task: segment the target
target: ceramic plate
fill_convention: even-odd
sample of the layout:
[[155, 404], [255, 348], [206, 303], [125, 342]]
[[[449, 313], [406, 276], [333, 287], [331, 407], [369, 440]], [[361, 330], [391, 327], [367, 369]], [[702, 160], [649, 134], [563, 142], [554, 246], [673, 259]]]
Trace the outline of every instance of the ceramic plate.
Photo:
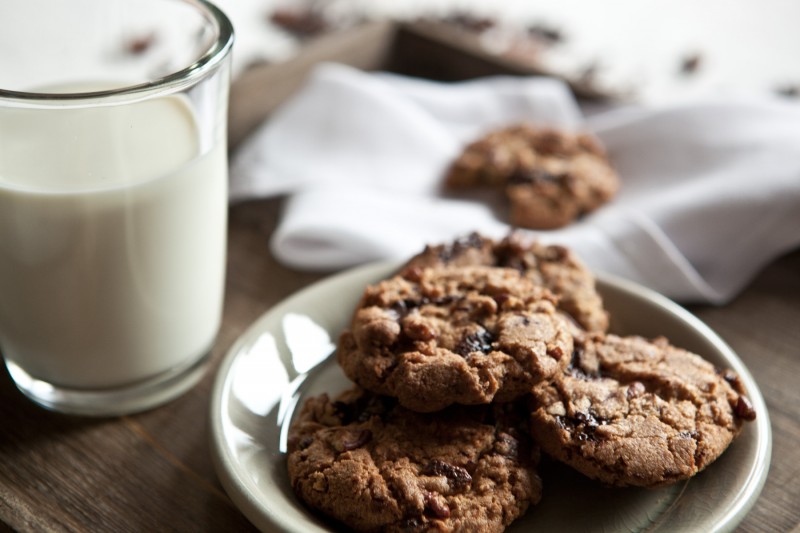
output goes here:
[[[219, 477], [236, 506], [261, 530], [305, 533], [329, 531], [330, 525], [307, 511], [292, 494], [285, 465], [287, 430], [295, 411], [308, 396], [326, 392], [333, 395], [351, 386], [331, 356], [340, 331], [349, 323], [351, 314], [366, 285], [390, 275], [397, 265], [383, 263], [359, 268], [328, 278], [293, 295], [260, 317], [231, 348], [221, 366], [212, 394], [211, 417], [212, 452]], [[597, 282], [612, 319], [612, 332], [647, 336], [665, 335], [675, 344], [701, 354], [719, 367], [730, 367], [741, 376], [758, 416], [755, 422], [746, 424], [742, 434], [717, 462], [689, 481], [657, 490], [604, 488], [564, 467], [544, 475], [543, 501], [508, 528], [510, 532], [541, 531], [687, 531], [708, 532], [733, 530], [755, 502], [766, 478], [771, 454], [771, 432], [765, 402], [752, 376], [734, 352], [706, 325], [670, 300], [630, 282], [603, 276]]]

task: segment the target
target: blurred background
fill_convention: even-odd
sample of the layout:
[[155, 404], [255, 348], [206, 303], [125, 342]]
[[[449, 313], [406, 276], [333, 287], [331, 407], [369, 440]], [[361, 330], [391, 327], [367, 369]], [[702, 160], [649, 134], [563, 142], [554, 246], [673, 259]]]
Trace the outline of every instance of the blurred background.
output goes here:
[[279, 63], [289, 60], [309, 41], [324, 34], [343, 31], [369, 21], [388, 19], [407, 22], [426, 20], [446, 23], [459, 31], [473, 35], [487, 52], [533, 63], [538, 68], [576, 81], [591, 82], [597, 90], [640, 102], [655, 103], [727, 95], [774, 94], [796, 98], [800, 92], [800, 30], [800, 2], [792, 0], [706, 0], [699, 2], [688, 0], [620, 0], [600, 2], [581, 0], [496, 0], [491, 2], [458, 0], [319, 0], [309, 1], [263, 0], [216, 0], [233, 21], [238, 36], [233, 63], [236, 74], [258, 63]]

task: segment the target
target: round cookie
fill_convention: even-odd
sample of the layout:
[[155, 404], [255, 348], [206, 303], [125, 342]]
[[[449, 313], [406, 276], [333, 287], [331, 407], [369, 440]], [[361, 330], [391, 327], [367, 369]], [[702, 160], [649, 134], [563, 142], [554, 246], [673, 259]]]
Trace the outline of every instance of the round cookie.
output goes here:
[[574, 253], [564, 247], [555, 245], [544, 245], [532, 239], [526, 239], [520, 232], [515, 232], [498, 241], [474, 233], [450, 243], [427, 247], [405, 265], [404, 270], [429, 267], [482, 265], [506, 267], [517, 269], [536, 284], [545, 287], [558, 297], [557, 308], [567, 314], [582, 328], [591, 332], [603, 332], [608, 329], [609, 319], [601, 298], [596, 289], [594, 277]]
[[414, 269], [367, 287], [355, 312], [350, 328], [340, 336], [337, 352], [338, 361], [348, 377], [368, 390], [398, 398], [403, 406], [419, 412], [436, 411], [454, 403], [470, 405], [513, 400], [529, 392], [533, 385], [561, 373], [568, 363], [572, 347], [570, 328], [562, 314], [556, 312], [550, 292], [534, 284], [517, 270], [483, 266]]
[[536, 473], [538, 452], [519, 428], [524, 418], [512, 405], [470, 407], [455, 406], [440, 413], [419, 414], [398, 406], [394, 400], [370, 394], [356, 388], [332, 401], [325, 395], [308, 400], [289, 432], [288, 471], [294, 492], [309, 506], [359, 531], [407, 532], [412, 531], [501, 531], [541, 498], [541, 482]]
[[611, 165], [603, 148], [595, 137], [585, 132], [576, 133], [548, 128], [539, 128], [523, 124], [496, 130], [469, 144], [451, 166], [445, 179], [445, 187], [454, 190], [484, 186], [499, 188], [505, 192], [511, 206], [510, 221], [515, 226], [537, 229], [551, 229], [565, 226], [579, 217], [596, 209], [611, 199], [620, 187], [619, 178]]
[[531, 433], [543, 451], [592, 478], [612, 486], [640, 486], [649, 487], [670, 484], [693, 476], [720, 456], [740, 431], [743, 420], [752, 420], [756, 416], [737, 376], [731, 371], [720, 372], [700, 356], [670, 345], [663, 337], [650, 342], [640, 337], [598, 336], [575, 340], [575, 349], [570, 367], [560, 378], [534, 388]]

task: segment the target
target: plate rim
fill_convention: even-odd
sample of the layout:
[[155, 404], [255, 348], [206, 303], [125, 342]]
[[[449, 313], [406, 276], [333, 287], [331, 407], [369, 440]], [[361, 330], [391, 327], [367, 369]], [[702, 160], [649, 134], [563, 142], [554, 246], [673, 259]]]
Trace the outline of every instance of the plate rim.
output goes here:
[[[247, 490], [242, 475], [228, 465], [236, 462], [224, 438], [222, 408], [225, 396], [229, 393], [228, 384], [234, 362], [242, 352], [241, 348], [274, 316], [291, 308], [310, 294], [352, 278], [377, 277], [381, 274], [387, 275], [402, 265], [402, 261], [377, 261], [351, 268], [325, 277], [287, 296], [266, 310], [241, 332], [227, 350], [216, 372], [211, 393], [209, 415], [209, 437], [212, 460], [216, 474], [227, 494], [238, 508], [254, 526], [262, 531], [299, 531], [279, 514], [270, 513], [261, 500]], [[766, 403], [758, 385], [747, 367], [732, 348], [708, 325], [681, 305], [654, 290], [619, 276], [602, 272], [595, 274], [598, 285], [607, 285], [652, 302], [668, 311], [693, 328], [725, 355], [746, 386], [749, 398], [759, 415], [754, 422], [757, 439], [755, 459], [749, 474], [735, 499], [716, 523], [711, 531], [719, 533], [733, 531], [755, 504], [767, 479], [771, 463], [772, 447], [772, 430]]]

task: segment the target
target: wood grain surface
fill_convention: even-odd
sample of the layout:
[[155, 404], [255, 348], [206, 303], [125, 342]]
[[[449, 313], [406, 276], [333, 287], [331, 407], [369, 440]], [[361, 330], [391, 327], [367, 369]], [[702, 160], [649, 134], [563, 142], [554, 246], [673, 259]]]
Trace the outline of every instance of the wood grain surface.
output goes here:
[[[228, 498], [215, 475], [210, 456], [208, 426], [210, 392], [216, 368], [228, 348], [253, 320], [288, 295], [322, 277], [324, 273], [301, 273], [283, 267], [270, 256], [267, 244], [280, 212], [280, 200], [252, 201], [230, 209], [227, 291], [222, 329], [214, 350], [213, 366], [200, 384], [184, 396], [167, 405], [142, 414], [110, 419], [83, 419], [51, 413], [33, 405], [17, 391], [4, 370], [0, 375], [0, 521], [0, 531], [90, 531], [94, 532], [189, 531], [250, 531], [254, 529]], [[695, 307], [690, 309], [717, 331], [738, 353], [758, 381], [769, 407], [774, 439], [772, 466], [763, 494], [739, 528], [743, 532], [788, 531], [800, 529], [800, 388], [797, 384], [800, 367], [800, 252], [791, 253], [766, 268], [738, 298], [723, 307]]]
[[[242, 203], [230, 209], [226, 296], [222, 327], [214, 348], [211, 369], [197, 386], [172, 403], [145, 413], [109, 419], [85, 419], [48, 412], [32, 404], [17, 391], [3, 367], [0, 371], [0, 531], [152, 532], [157, 531], [251, 531], [255, 530], [229, 499], [215, 475], [210, 454], [208, 425], [210, 393], [219, 363], [235, 340], [256, 318], [285, 297], [326, 275], [320, 272], [298, 272], [282, 266], [269, 254], [268, 241], [280, 215], [281, 199]], [[723, 307], [695, 307], [690, 309], [717, 331], [744, 360], [762, 389], [770, 411], [774, 437], [772, 467], [760, 499], [738, 529], [743, 532], [800, 531], [800, 348], [800, 252], [796, 251], [769, 265], [739, 297]], [[364, 69], [381, 68], [447, 79], [499, 73], [525, 73], [525, 67], [494, 61], [471, 50], [470, 43], [452, 42], [434, 27], [412, 28], [378, 24], [316, 43], [288, 65], [257, 67], [240, 78], [231, 90], [231, 146], [240, 140], [301, 84], [311, 67], [320, 60], [335, 59]], [[416, 61], [423, 56], [437, 61]]]

